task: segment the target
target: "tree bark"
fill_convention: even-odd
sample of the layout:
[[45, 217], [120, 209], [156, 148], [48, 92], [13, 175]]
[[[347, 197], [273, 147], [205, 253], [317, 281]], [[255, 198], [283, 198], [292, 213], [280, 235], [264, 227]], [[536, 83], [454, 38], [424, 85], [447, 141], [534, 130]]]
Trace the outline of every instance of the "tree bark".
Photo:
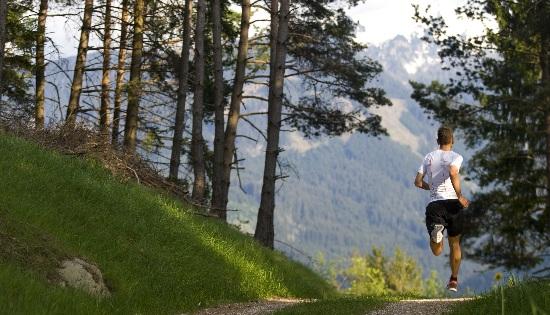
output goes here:
[[205, 59], [204, 52], [204, 39], [205, 17], [206, 5], [205, 0], [197, 0], [197, 16], [195, 36], [195, 82], [193, 110], [192, 141], [191, 153], [194, 172], [194, 179], [192, 197], [195, 202], [202, 203], [204, 199], [206, 184], [203, 137], [202, 133], [204, 96]]
[[4, 88], [3, 75], [5, 60], [4, 62], [5, 54], [5, 45], [7, 38], [6, 30], [7, 8], [7, 0], [0, 0], [0, 99], [1, 101], [1, 96]]
[[79, 106], [80, 95], [81, 95], [84, 70], [86, 65], [86, 61], [89, 37], [89, 33], [91, 28], [93, 9], [93, 0], [85, 0], [83, 22], [77, 55], [77, 58], [75, 64], [74, 71], [66, 117], [66, 125], [74, 126]]
[[277, 42], [275, 54], [275, 60], [272, 64], [275, 66], [269, 70], [273, 72], [272, 84], [270, 88], [268, 111], [267, 142], [263, 182], [260, 206], [258, 213], [256, 229], [254, 237], [263, 245], [270, 248], [274, 248], [274, 220], [275, 198], [276, 169], [279, 150], [279, 138], [281, 123], [282, 104], [288, 33], [289, 9], [289, 0], [280, 0], [280, 5], [279, 22], [277, 34]]
[[103, 67], [101, 100], [101, 104], [99, 116], [100, 116], [100, 129], [101, 133], [107, 137], [109, 126], [109, 122], [110, 92], [110, 65], [111, 33], [111, 0], [105, 0], [105, 21], [103, 45], [104, 54], [103, 55]]
[[223, 164], [223, 175], [221, 185], [223, 190], [222, 197], [213, 204], [221, 213], [223, 210], [225, 217], [227, 207], [230, 182], [230, 178], [235, 149], [236, 134], [240, 115], [240, 111], [243, 94], [243, 88], [245, 80], [245, 75], [248, 55], [249, 37], [249, 31], [251, 11], [251, 7], [250, 0], [242, 0], [242, 8], [239, 45], [235, 71], [235, 75], [227, 124], [225, 134]]
[[251, 14], [251, 7], [250, 0], [242, 0], [242, 8], [239, 45], [236, 66], [235, 75], [227, 124], [225, 134], [223, 164], [223, 175], [221, 179], [222, 197], [212, 204], [219, 212], [223, 211], [225, 216], [227, 207], [231, 172], [235, 149], [236, 134], [239, 120], [243, 89], [245, 78], [245, 74], [248, 55], [250, 18]]
[[126, 56], [127, 48], [126, 50], [129, 13], [128, 10], [128, 0], [123, 0], [122, 3], [121, 22], [120, 43], [118, 58], [114, 100], [112, 128], [112, 144], [117, 145], [118, 141], [120, 121], [120, 116], [123, 93], [123, 88], [125, 71], [126, 61]]
[[222, 41], [221, 34], [222, 30], [221, 9], [221, 5], [220, 0], [213, 0], [212, 5], [213, 43], [214, 75], [214, 97], [215, 119], [214, 158], [212, 185], [212, 213], [225, 221], [226, 219], [226, 211], [223, 211], [221, 203], [223, 196], [223, 189], [222, 182], [224, 162], [224, 107], [224, 89], [222, 51]]
[[545, 124], [546, 156], [546, 217], [550, 219], [550, 35], [546, 34], [543, 34], [541, 43], [540, 62], [542, 75], [541, 78], [541, 82], [543, 93], [543, 106], [545, 114]]
[[139, 110], [139, 105], [141, 90], [141, 69], [143, 50], [144, 15], [145, 4], [144, 0], [135, 0], [134, 9], [134, 26], [132, 46], [132, 54], [130, 70], [130, 76], [128, 92], [128, 99], [127, 112], [125, 124], [124, 144], [125, 150], [131, 153], [135, 153], [137, 142], [138, 116]]
[[45, 73], [45, 51], [46, 29], [46, 23], [48, 7], [48, 0], [41, 0], [40, 3], [38, 18], [38, 23], [36, 45], [36, 69], [35, 78], [36, 82], [35, 117], [35, 127], [41, 130], [44, 126], [45, 114], [44, 110], [45, 106], [45, 88], [46, 84]]
[[181, 55], [181, 59], [179, 67], [179, 81], [175, 121], [169, 172], [169, 178], [174, 181], [177, 181], [181, 157], [183, 132], [185, 128], [185, 111], [188, 88], [189, 64], [189, 57], [190, 53], [192, 22], [193, 4], [192, 0], [185, 0], [184, 25], [182, 39], [183, 39]]

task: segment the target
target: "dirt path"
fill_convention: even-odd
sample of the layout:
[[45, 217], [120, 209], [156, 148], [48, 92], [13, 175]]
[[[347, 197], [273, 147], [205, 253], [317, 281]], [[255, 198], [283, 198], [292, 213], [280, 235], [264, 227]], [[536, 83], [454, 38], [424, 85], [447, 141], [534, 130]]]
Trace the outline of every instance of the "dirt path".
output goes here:
[[196, 315], [257, 315], [270, 314], [278, 310], [291, 305], [308, 301], [309, 300], [291, 299], [271, 299], [267, 300], [264, 300], [252, 302], [244, 303], [227, 304], [215, 308], [205, 309], [193, 314]]
[[[439, 315], [443, 314], [449, 310], [451, 305], [472, 299], [473, 298], [454, 298], [452, 299], [430, 299], [406, 300], [390, 303], [381, 309], [370, 312], [366, 315]], [[222, 305], [218, 307], [200, 310], [192, 315], [259, 315], [270, 314], [280, 309], [299, 303], [310, 302], [310, 300], [290, 299], [271, 299], [245, 303], [238, 303]]]
[[439, 315], [449, 311], [451, 305], [472, 299], [473, 298], [454, 298], [452, 299], [431, 299], [409, 300], [405, 300], [389, 304], [381, 309], [368, 313], [368, 315]]

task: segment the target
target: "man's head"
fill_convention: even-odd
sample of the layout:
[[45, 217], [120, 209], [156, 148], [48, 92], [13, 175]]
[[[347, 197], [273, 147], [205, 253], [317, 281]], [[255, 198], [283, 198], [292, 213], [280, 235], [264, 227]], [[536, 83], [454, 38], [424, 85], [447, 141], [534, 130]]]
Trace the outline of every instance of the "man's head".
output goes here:
[[443, 126], [438, 129], [437, 143], [440, 145], [452, 145], [454, 142], [453, 134], [453, 130], [451, 128], [444, 126]]

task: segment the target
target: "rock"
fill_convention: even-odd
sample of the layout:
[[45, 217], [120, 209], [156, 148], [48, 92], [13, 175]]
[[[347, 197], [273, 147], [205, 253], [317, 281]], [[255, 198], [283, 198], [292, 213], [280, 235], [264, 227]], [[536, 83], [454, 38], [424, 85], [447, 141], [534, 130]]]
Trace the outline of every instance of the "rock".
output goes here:
[[61, 279], [59, 284], [62, 286], [67, 286], [81, 289], [89, 293], [97, 296], [106, 297], [110, 296], [110, 292], [105, 283], [101, 272], [98, 267], [83, 260], [78, 258], [74, 258], [62, 261], [61, 266], [57, 271]]

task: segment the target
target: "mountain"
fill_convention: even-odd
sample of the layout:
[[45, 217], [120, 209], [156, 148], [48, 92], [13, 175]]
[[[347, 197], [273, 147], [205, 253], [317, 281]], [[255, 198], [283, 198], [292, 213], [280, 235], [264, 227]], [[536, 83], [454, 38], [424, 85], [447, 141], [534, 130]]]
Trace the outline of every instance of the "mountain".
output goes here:
[[[372, 111], [381, 115], [389, 136], [378, 139], [359, 134], [348, 134], [334, 138], [305, 139], [299, 132], [282, 133], [282, 145], [285, 150], [281, 155], [281, 166], [288, 178], [280, 183], [276, 198], [275, 226], [276, 230], [276, 246], [293, 258], [311, 264], [311, 258], [321, 251], [328, 259], [348, 256], [353, 250], [368, 251], [373, 246], [383, 246], [388, 253], [398, 246], [420, 261], [426, 274], [432, 269], [438, 270], [443, 282], [449, 274], [446, 258], [432, 256], [428, 247], [428, 237], [424, 223], [424, 211], [429, 196], [413, 186], [413, 179], [424, 155], [438, 146], [435, 140], [437, 123], [428, 119], [425, 113], [410, 97], [411, 91], [409, 80], [426, 82], [449, 79], [449, 73], [442, 71], [436, 48], [416, 38], [397, 37], [378, 46], [370, 45], [366, 56], [378, 61], [383, 65], [384, 71], [375, 84], [384, 88], [394, 104], [390, 107], [373, 108]], [[260, 198], [263, 170], [264, 139], [246, 121], [241, 121], [238, 134], [248, 136], [238, 138], [239, 174], [233, 175], [229, 207], [238, 211], [228, 213], [230, 222], [239, 226], [246, 232], [253, 233]], [[164, 127], [157, 131], [161, 136], [152, 150], [141, 152], [149, 159], [157, 164], [160, 171], [165, 171], [168, 160], [171, 134], [170, 126], [174, 111], [174, 102], [164, 97], [145, 94], [142, 101], [150, 110], [140, 113], [142, 121], [154, 124], [164, 123]], [[49, 81], [56, 84], [56, 90], [51, 84], [45, 94], [50, 98], [47, 110], [48, 117], [58, 119], [62, 116], [69, 92], [69, 78], [61, 73], [56, 65], [48, 65]], [[465, 258], [461, 268], [462, 283], [478, 291], [488, 288], [491, 283], [490, 274], [477, 272], [485, 268]], [[307, 93], [297, 79], [287, 81], [285, 92], [294, 99]], [[247, 98], [245, 112], [264, 111], [267, 104]], [[82, 98], [83, 107], [95, 109], [99, 108], [99, 99], [93, 94]], [[245, 94], [266, 95], [265, 86], [246, 86]], [[251, 115], [249, 120], [261, 129], [265, 127], [265, 117]], [[213, 126], [205, 124], [205, 138], [211, 143], [213, 139]], [[73, 69], [74, 57], [58, 62], [66, 69]], [[467, 159], [471, 154], [459, 143], [455, 149]], [[345, 99], [335, 99], [351, 109], [356, 105]], [[188, 170], [183, 169], [180, 176], [189, 179]], [[100, 55], [90, 55], [90, 63]], [[88, 77], [99, 76], [98, 72], [91, 72]], [[98, 116], [93, 110], [87, 114]]]

